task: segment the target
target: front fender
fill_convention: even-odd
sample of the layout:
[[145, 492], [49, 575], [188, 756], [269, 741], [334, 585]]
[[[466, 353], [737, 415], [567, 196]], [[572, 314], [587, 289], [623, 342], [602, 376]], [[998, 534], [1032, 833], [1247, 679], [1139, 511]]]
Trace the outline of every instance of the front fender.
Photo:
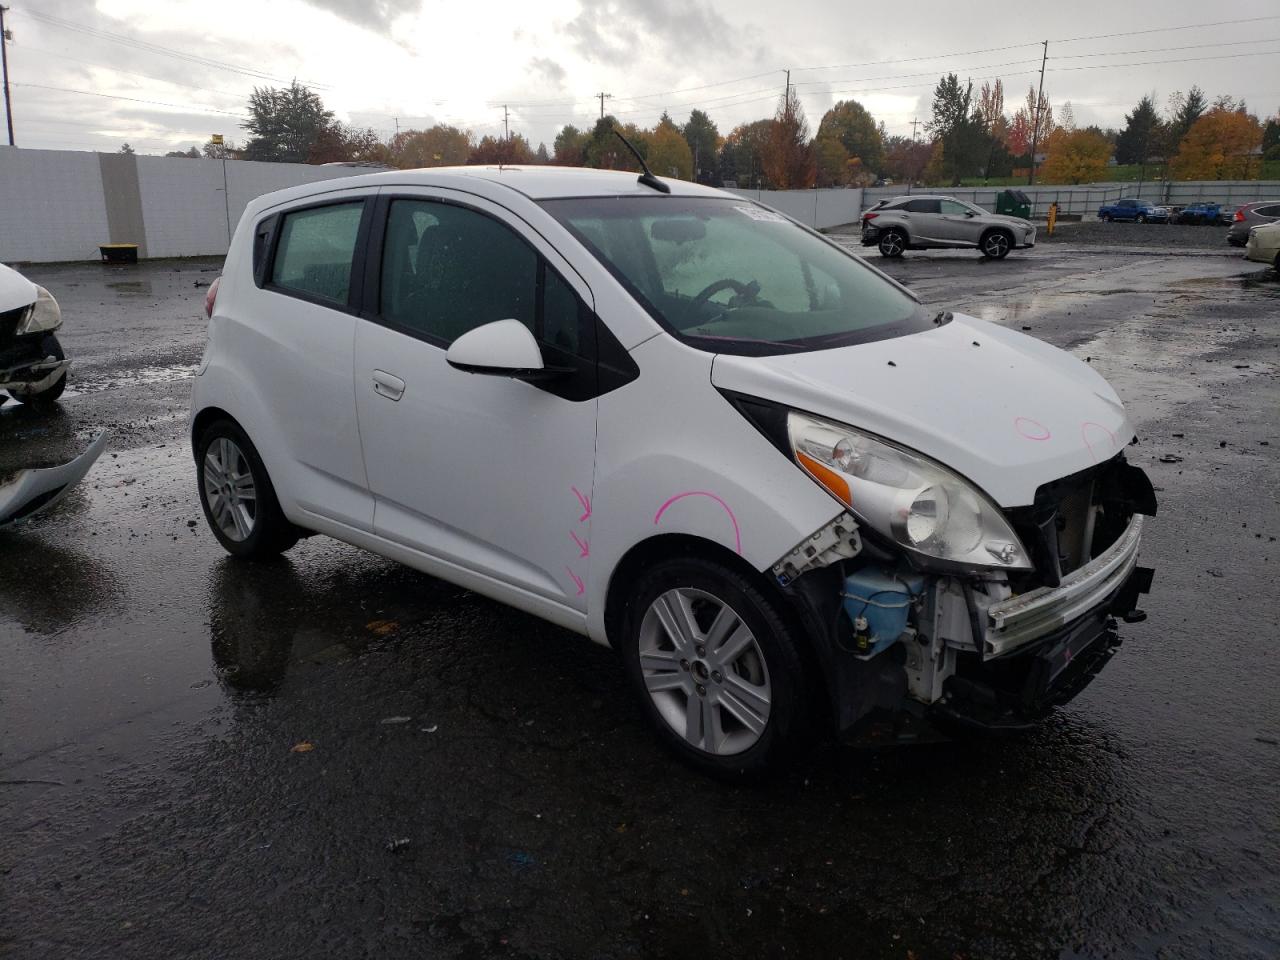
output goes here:
[[638, 380], [600, 399], [596, 469], [591, 510], [588, 628], [594, 640], [605, 640], [605, 604], [613, 571], [632, 548], [657, 535], [682, 534], [713, 542], [740, 556], [756, 570], [766, 571], [786, 553], [841, 512], [843, 508], [758, 432], [709, 382], [713, 356], [660, 335], [631, 352], [642, 372]]

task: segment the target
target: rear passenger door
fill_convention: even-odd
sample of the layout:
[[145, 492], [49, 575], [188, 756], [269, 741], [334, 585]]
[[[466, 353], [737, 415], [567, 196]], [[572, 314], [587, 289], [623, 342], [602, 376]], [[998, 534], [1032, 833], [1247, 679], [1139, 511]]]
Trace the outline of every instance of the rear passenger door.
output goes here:
[[357, 424], [352, 378], [354, 338], [363, 270], [363, 249], [376, 189], [338, 191], [303, 204], [280, 208], [256, 222], [254, 240], [254, 288], [236, 302], [247, 314], [238, 335], [226, 339], [238, 353], [235, 363], [257, 395], [240, 397], [244, 409], [233, 411], [262, 453], [281, 498], [307, 513], [366, 531], [372, 527], [372, 502], [368, 492]]
[[982, 227], [968, 206], [953, 200], [940, 199], [939, 238], [958, 245], [977, 246]]
[[939, 200], [926, 198], [909, 200], [903, 207], [904, 215], [903, 219], [907, 223], [909, 233], [913, 241], [937, 242], [940, 238], [941, 222]]
[[[537, 598], [585, 612], [596, 423], [596, 326], [591, 291], [560, 256], [523, 222], [496, 203], [444, 190], [381, 197], [371, 252], [365, 313], [356, 335], [356, 399], [378, 535]], [[448, 365], [445, 351], [458, 336], [485, 323], [513, 318], [529, 326], [540, 344], [546, 365], [573, 368], [574, 374], [536, 384], [498, 376], [467, 374]]]

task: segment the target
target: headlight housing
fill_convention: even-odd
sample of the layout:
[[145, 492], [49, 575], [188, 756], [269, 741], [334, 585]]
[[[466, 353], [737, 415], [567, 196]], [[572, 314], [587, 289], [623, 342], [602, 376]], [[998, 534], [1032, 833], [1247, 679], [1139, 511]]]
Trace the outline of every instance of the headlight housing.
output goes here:
[[51, 331], [60, 327], [62, 323], [61, 311], [55, 299], [44, 287], [36, 285], [37, 299], [28, 309], [24, 319], [19, 325], [16, 333], [20, 335]]
[[921, 559], [972, 568], [1031, 570], [1026, 550], [999, 508], [979, 489], [949, 469], [918, 454], [840, 424], [793, 411], [788, 414], [788, 433], [795, 461], [861, 521]]

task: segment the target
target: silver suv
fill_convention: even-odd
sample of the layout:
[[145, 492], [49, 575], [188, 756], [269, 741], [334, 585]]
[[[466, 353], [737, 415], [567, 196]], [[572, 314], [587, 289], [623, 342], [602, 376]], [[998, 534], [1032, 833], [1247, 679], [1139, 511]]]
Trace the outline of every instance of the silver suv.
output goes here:
[[926, 195], [910, 195], [882, 201], [861, 216], [861, 241], [864, 246], [877, 246], [882, 256], [893, 258], [900, 257], [906, 249], [946, 248], [978, 248], [987, 258], [1002, 259], [1011, 249], [1035, 246], [1035, 227], [1024, 219], [991, 213], [979, 207], [950, 197]]

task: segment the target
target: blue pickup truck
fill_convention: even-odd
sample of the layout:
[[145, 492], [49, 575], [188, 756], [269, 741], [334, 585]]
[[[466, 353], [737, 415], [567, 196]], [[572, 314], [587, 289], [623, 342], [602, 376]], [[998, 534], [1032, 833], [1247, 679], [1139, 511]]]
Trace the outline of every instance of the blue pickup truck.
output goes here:
[[1170, 215], [1168, 209], [1141, 199], [1125, 198], [1100, 206], [1097, 217], [1104, 221], [1132, 221], [1140, 223], [1152, 222], [1157, 223], [1168, 223]]

